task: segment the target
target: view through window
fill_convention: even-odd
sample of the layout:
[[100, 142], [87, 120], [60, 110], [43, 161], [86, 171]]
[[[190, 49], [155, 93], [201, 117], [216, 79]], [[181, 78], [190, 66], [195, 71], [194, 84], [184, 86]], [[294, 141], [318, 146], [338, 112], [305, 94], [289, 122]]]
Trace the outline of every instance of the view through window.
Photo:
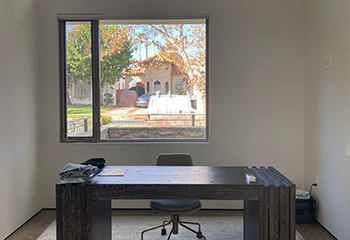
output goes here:
[[[94, 138], [94, 127], [100, 127], [99, 138], [93, 140], [134, 140], [138, 141], [151, 140], [207, 140], [207, 111], [206, 107], [207, 89], [206, 60], [207, 28], [205, 19], [180, 20], [134, 21], [102, 20], [98, 21], [98, 28], [99, 36], [94, 36], [92, 21], [64, 21], [65, 37], [65, 95], [66, 125], [65, 133], [66, 139], [75, 139]], [[94, 125], [93, 109], [95, 105], [99, 106], [100, 125]], [[95, 37], [99, 38], [99, 54], [94, 58], [93, 54], [95, 46], [91, 40]], [[94, 79], [93, 66], [98, 61], [98, 79]], [[99, 100], [95, 101], [93, 97], [94, 88], [98, 88]], [[94, 80], [99, 84], [93, 85]]]

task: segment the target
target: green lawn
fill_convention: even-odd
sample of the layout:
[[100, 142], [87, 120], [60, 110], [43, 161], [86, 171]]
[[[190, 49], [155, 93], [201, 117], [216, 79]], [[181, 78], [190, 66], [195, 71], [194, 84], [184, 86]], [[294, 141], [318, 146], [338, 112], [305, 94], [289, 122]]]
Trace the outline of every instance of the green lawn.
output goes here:
[[92, 114], [88, 115], [81, 114], [77, 115], [73, 114], [69, 114], [68, 113], [67, 118], [72, 119], [79, 119], [83, 118], [92, 117]]
[[[69, 106], [71, 107], [67, 107], [67, 114], [92, 114], [92, 107], [75, 107]], [[101, 114], [102, 113], [109, 110], [113, 109], [113, 107], [101, 107], [100, 110]]]
[[[92, 116], [92, 107], [87, 107], [69, 106], [71, 107], [67, 107], [67, 117], [70, 118], [84, 118]], [[109, 110], [113, 109], [113, 107], [101, 107], [100, 110], [101, 113], [103, 113]]]

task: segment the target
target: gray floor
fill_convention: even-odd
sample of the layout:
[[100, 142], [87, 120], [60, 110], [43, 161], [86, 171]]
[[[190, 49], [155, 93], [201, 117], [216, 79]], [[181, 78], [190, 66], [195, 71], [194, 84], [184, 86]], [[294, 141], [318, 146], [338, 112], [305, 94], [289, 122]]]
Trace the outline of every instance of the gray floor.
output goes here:
[[[43, 210], [34, 217], [6, 239], [11, 240], [30, 240], [37, 239], [42, 233], [55, 219], [55, 210]], [[307, 240], [334, 240], [335, 238], [328, 233], [320, 224], [314, 221], [309, 224], [297, 224], [297, 229], [302, 236]], [[202, 210], [195, 215], [202, 216], [240, 216], [244, 213], [242, 211], [222, 210]], [[149, 210], [113, 210], [112, 213], [113, 216], [151, 216], [153, 213]]]

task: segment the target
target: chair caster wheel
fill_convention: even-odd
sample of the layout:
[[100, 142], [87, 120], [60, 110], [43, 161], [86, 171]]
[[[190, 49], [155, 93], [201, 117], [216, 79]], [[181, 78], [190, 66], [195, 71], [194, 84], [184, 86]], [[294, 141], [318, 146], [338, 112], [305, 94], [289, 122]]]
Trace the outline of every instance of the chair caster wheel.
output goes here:
[[201, 237], [202, 232], [200, 230], [197, 235], [198, 240], [199, 239], [202, 239], [202, 235]]
[[166, 229], [164, 228], [162, 229], [161, 230], [161, 235], [166, 235]]

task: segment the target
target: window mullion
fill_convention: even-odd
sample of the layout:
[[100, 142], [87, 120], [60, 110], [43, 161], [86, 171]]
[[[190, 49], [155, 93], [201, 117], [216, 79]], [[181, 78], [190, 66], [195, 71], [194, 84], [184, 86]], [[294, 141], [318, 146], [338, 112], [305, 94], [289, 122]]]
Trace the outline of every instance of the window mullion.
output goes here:
[[93, 139], [99, 141], [100, 139], [100, 90], [100, 73], [99, 50], [99, 21], [97, 20], [93, 20], [95, 21], [91, 21], [92, 29], [91, 31], [92, 35], [92, 80], [93, 102]]
[[61, 141], [65, 141], [67, 137], [67, 110], [66, 99], [67, 97], [66, 88], [66, 37], [65, 32], [66, 34], [66, 22], [64, 21], [59, 21], [59, 44], [60, 63], [59, 61], [60, 69], [60, 82], [61, 80], [60, 87], [61, 85], [60, 92], [60, 104], [61, 116], [60, 120], [61, 132], [60, 130], [61, 135], [61, 137], [60, 135]]

